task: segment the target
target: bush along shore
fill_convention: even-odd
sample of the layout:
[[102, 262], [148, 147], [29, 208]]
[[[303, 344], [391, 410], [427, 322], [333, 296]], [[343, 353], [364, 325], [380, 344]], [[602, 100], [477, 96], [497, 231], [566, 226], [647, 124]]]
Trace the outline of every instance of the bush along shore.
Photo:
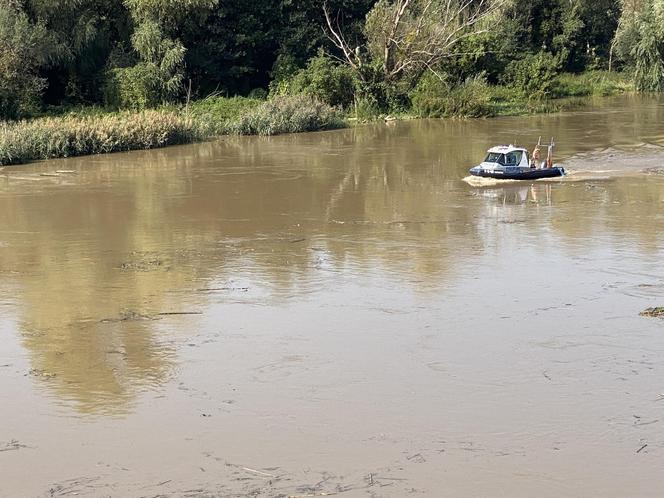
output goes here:
[[[155, 148], [201, 141], [222, 135], [271, 135], [336, 129], [346, 127], [352, 122], [371, 122], [392, 115], [401, 119], [420, 118], [475, 118], [557, 111], [574, 106], [583, 105], [583, 101], [564, 99], [570, 97], [609, 96], [633, 90], [627, 79], [619, 74], [591, 73], [579, 75], [559, 74], [551, 84], [551, 96], [526, 97], [525, 92], [514, 86], [489, 85], [481, 75], [455, 84], [429, 75], [411, 93], [407, 108], [380, 110], [354, 93], [345, 99], [345, 104], [331, 105], [324, 100], [344, 102], [344, 98], [333, 91], [341, 85], [334, 78], [316, 86], [296, 86], [296, 94], [290, 95], [293, 87], [278, 89], [270, 99], [213, 96], [182, 106], [164, 106], [155, 110], [110, 112], [97, 108], [83, 108], [64, 114], [11, 122], [0, 122], [0, 166], [19, 164], [37, 160]], [[299, 74], [297, 79], [306, 79], [307, 74]]]

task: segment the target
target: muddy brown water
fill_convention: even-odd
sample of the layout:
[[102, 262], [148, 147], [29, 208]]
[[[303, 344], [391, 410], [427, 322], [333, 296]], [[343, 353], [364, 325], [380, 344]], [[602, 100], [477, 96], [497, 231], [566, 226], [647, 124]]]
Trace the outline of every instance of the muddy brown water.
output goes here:
[[[237, 139], [153, 151], [53, 161], [6, 169], [0, 173], [0, 497], [298, 496], [662, 496], [664, 481], [664, 321], [638, 316], [641, 310], [664, 303], [664, 101], [627, 97], [600, 101], [583, 110], [555, 115], [463, 121], [415, 121], [306, 135]], [[572, 173], [566, 180], [472, 186], [462, 180], [490, 145], [518, 140], [529, 147], [538, 135], [557, 137], [559, 159]]]

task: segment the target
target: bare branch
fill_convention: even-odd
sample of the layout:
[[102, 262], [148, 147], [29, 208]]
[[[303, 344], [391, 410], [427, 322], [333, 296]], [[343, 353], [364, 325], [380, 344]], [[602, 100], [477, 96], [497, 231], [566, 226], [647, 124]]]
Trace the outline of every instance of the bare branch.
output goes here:
[[324, 3], [323, 8], [329, 32], [328, 38], [343, 52], [346, 62], [359, 73], [359, 61], [357, 61], [355, 56], [345, 40], [339, 26], [338, 19], [337, 22], [337, 28], [334, 27], [327, 7], [327, 3]]
[[[420, 78], [424, 71], [431, 70], [450, 55], [452, 47], [467, 38], [487, 31], [481, 24], [499, 11], [507, 0], [395, 0], [382, 6], [380, 10], [373, 10], [369, 15], [367, 26], [371, 27], [367, 35], [368, 56], [382, 66], [383, 78], [387, 81], [405, 80], [411, 84]], [[344, 37], [338, 22], [334, 23], [326, 6], [324, 6], [329, 36], [336, 47], [340, 49], [346, 63], [360, 74], [360, 56], [350, 48]]]

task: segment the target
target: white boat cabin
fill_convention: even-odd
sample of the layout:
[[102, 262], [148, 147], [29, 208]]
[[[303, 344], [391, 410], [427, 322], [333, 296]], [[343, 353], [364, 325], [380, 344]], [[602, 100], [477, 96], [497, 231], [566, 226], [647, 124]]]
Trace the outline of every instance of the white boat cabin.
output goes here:
[[488, 154], [481, 166], [482, 166], [486, 169], [491, 169], [509, 167], [529, 168], [530, 164], [528, 151], [524, 148], [511, 145], [507, 146], [500, 146], [494, 147], [488, 150]]

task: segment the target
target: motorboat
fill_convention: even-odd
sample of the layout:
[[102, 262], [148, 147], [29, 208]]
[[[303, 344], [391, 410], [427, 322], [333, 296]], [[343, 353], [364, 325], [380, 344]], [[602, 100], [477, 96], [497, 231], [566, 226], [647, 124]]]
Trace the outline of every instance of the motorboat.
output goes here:
[[[553, 148], [555, 144], [552, 138], [550, 144], [542, 144], [540, 138], [531, 158], [527, 149], [513, 145], [503, 145], [490, 148], [483, 162], [469, 171], [471, 175], [479, 177], [510, 180], [534, 180], [544, 178], [562, 177], [566, 174], [564, 168], [553, 164]], [[545, 161], [540, 162], [541, 147], [548, 147], [548, 155]]]

